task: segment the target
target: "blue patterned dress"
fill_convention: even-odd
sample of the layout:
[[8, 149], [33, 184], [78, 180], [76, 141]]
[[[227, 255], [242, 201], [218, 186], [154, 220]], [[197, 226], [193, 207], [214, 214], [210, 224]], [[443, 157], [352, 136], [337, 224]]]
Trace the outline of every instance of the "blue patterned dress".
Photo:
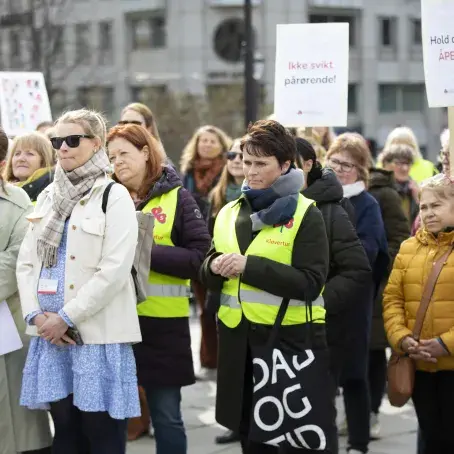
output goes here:
[[[31, 409], [49, 409], [49, 403], [61, 400], [72, 394], [74, 405], [84, 412], [108, 412], [112, 418], [121, 419], [140, 416], [140, 412], [135, 361], [131, 344], [82, 345], [59, 347], [39, 337], [34, 337], [31, 341], [24, 369], [20, 404]], [[66, 251], [67, 242], [67, 222], [58, 252], [57, 265], [50, 269], [42, 268], [41, 279], [58, 279], [57, 294], [37, 294], [42, 311], [59, 313], [68, 323], [72, 323], [63, 311], [64, 301]], [[29, 314], [28, 321], [36, 314]]]

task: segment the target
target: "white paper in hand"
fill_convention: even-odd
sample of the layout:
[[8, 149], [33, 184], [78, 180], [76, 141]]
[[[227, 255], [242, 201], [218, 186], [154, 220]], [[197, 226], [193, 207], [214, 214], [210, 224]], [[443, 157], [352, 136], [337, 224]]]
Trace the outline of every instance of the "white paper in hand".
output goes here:
[[4, 302], [0, 302], [0, 356], [21, 349], [23, 346], [19, 333], [17, 329], [13, 318], [8, 306], [6, 302], [2, 301]]

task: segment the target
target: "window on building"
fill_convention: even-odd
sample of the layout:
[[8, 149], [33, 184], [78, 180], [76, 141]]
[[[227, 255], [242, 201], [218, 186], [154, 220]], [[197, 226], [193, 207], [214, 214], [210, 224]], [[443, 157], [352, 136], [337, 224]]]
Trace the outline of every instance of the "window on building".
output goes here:
[[348, 89], [348, 113], [352, 113], [353, 114], [358, 112], [358, 85], [356, 84], [349, 84]]
[[153, 17], [132, 19], [130, 22], [132, 43], [132, 49], [137, 50], [155, 48], [162, 48], [166, 46], [166, 24], [164, 15], [159, 15]]
[[51, 55], [53, 62], [59, 65], [64, 65], [66, 61], [65, 46], [65, 30], [63, 26], [54, 26], [52, 30], [52, 37], [53, 51]]
[[15, 67], [19, 65], [21, 61], [22, 54], [20, 32], [16, 30], [10, 30], [9, 37], [10, 59], [11, 66]]
[[65, 90], [60, 89], [54, 89], [50, 97], [50, 102], [52, 111], [52, 115], [55, 119], [62, 114], [68, 107]]
[[113, 47], [113, 24], [110, 20], [109, 22], [99, 22], [99, 61], [101, 65], [108, 65], [113, 63], [114, 56]]
[[412, 20], [411, 18], [411, 44], [414, 46], [421, 46], [422, 44], [422, 34], [421, 23], [421, 19], [417, 19], [413, 18]]
[[92, 87], [83, 87], [78, 90], [78, 101], [81, 106], [89, 108], [101, 112], [109, 118], [112, 116], [114, 108], [114, 89], [111, 87], [106, 87], [94, 86]]
[[380, 18], [380, 42], [382, 47], [396, 47], [397, 35], [396, 36], [397, 29], [397, 19], [388, 17], [386, 18]]
[[342, 15], [330, 15], [314, 14], [310, 14], [309, 17], [309, 23], [326, 23], [331, 22], [342, 23], [346, 22], [349, 23], [349, 41], [350, 47], [354, 47], [356, 44], [356, 34], [357, 20], [356, 16]]
[[426, 106], [425, 88], [424, 84], [411, 84], [407, 85], [402, 85], [402, 110], [406, 112], [420, 112], [424, 110]]
[[90, 23], [83, 23], [79, 24], [76, 24], [76, 64], [86, 64], [90, 62], [91, 52], [90, 27]]
[[139, 102], [144, 104], [148, 106], [153, 106], [160, 97], [167, 94], [167, 85], [152, 85], [150, 86], [131, 86], [131, 97], [133, 102]]
[[388, 84], [379, 85], [379, 111], [382, 113], [392, 113], [398, 111], [398, 93], [399, 89], [398, 85]]

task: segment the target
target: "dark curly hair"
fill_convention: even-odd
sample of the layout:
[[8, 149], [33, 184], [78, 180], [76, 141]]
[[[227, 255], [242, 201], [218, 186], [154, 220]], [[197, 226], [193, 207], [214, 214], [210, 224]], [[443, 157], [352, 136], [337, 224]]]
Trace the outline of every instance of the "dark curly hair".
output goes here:
[[262, 156], [266, 157], [275, 156], [281, 166], [287, 161], [295, 162], [296, 156], [296, 145], [295, 140], [291, 133], [282, 125], [278, 122], [273, 120], [260, 120], [249, 126], [247, 133], [241, 140], [240, 147], [241, 151], [245, 151], [249, 154], [257, 157]]

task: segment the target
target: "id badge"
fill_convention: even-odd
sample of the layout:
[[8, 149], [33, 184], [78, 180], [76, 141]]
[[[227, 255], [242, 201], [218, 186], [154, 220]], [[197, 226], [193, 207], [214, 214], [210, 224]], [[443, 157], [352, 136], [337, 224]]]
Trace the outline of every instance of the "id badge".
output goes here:
[[57, 293], [58, 285], [58, 280], [56, 279], [40, 279], [38, 285], [38, 293], [41, 294], [55, 294]]

